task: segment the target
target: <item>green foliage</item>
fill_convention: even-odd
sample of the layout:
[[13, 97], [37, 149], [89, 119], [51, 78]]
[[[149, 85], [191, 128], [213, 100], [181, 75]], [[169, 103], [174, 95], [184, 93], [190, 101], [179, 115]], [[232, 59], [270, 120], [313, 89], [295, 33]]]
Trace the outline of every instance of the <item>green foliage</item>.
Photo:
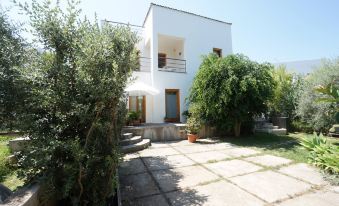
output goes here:
[[317, 134], [314, 134], [313, 138], [303, 138], [300, 144], [307, 150], [310, 152], [309, 159], [310, 162], [319, 167], [330, 173], [335, 174], [339, 174], [339, 161], [338, 163], [339, 155], [339, 147], [333, 144], [328, 143], [326, 139], [324, 138], [322, 134], [318, 136]]
[[190, 104], [196, 104], [199, 110], [198, 117], [207, 123], [223, 129], [229, 129], [233, 127], [236, 136], [240, 135], [240, 127], [242, 122], [252, 120], [253, 116], [258, 115], [267, 111], [267, 102], [273, 95], [273, 89], [275, 85], [272, 75], [273, 66], [269, 64], [261, 64], [251, 61], [246, 57], [242, 55], [230, 55], [224, 58], [220, 58], [212, 54], [205, 57], [194, 80], [190, 91], [189, 100]]
[[21, 108], [25, 94], [25, 90], [22, 86], [22, 81], [18, 67], [24, 63], [25, 57], [25, 47], [23, 39], [19, 35], [18, 25], [11, 23], [7, 16], [5, 12], [0, 9], [0, 68], [0, 129], [7, 130], [11, 130], [16, 129], [19, 117], [18, 112]]
[[322, 65], [316, 70], [308, 76], [305, 79], [301, 93], [298, 99], [297, 114], [301, 121], [304, 122], [314, 129], [314, 131], [324, 132], [328, 132], [328, 130], [335, 122], [336, 106], [336, 102], [326, 102], [318, 103], [318, 99], [325, 97], [323, 94], [313, 91], [319, 85], [326, 85], [330, 84], [335, 76], [339, 76], [339, 58], [336, 59], [323, 61]]
[[202, 126], [201, 124], [201, 120], [199, 118], [199, 114], [198, 116], [200, 109], [199, 111], [198, 105], [196, 105], [192, 104], [192, 106], [191, 104], [188, 112], [187, 112], [189, 115], [187, 119], [186, 130], [188, 133], [193, 134], [198, 134]]
[[128, 123], [132, 123], [132, 122], [140, 119], [141, 115], [141, 113], [139, 112], [133, 111], [131, 111], [127, 113], [127, 121]]
[[273, 99], [269, 102], [269, 112], [271, 116], [287, 116], [291, 120], [293, 120], [295, 116], [295, 112], [297, 104], [298, 95], [299, 95], [302, 84], [303, 78], [299, 75], [294, 74], [287, 71], [285, 66], [280, 66], [274, 70], [273, 75], [274, 79], [276, 83], [276, 87], [274, 89], [274, 95]]
[[112, 195], [116, 186], [116, 171], [119, 162], [118, 139], [121, 134], [121, 128], [125, 122], [126, 112], [124, 89], [129, 78], [132, 70], [136, 65], [136, 55], [135, 46], [138, 37], [127, 27], [114, 27], [105, 23], [100, 29], [97, 20], [93, 23], [86, 19], [82, 20], [78, 18], [80, 11], [76, 9], [77, 3], [69, 0], [66, 11], [46, 0], [42, 3], [34, 2], [20, 6], [30, 16], [30, 22], [37, 40], [37, 45], [42, 45], [45, 50], [35, 55], [33, 60], [26, 64], [22, 70], [26, 87], [30, 89], [26, 101], [22, 124], [23, 130], [27, 132], [32, 142], [22, 154], [19, 162], [22, 169], [20, 175], [30, 181], [39, 181], [43, 188], [45, 201], [51, 198], [66, 200], [74, 205], [105, 205], [107, 197]]

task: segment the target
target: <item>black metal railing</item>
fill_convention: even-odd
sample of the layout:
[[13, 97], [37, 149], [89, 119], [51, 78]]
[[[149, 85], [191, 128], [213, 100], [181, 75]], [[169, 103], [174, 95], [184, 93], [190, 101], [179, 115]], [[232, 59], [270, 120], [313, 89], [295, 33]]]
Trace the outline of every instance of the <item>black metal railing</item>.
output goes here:
[[186, 60], [182, 59], [169, 58], [163, 57], [158, 57], [158, 69], [159, 71], [174, 72], [185, 73], [186, 71]]

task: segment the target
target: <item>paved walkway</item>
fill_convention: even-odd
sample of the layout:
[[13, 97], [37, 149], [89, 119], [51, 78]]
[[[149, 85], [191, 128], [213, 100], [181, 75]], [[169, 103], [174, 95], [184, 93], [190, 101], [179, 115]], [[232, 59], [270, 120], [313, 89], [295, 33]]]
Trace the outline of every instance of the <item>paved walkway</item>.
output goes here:
[[170, 206], [202, 205], [215, 206], [254, 206], [258, 205], [295, 206], [339, 206], [339, 188], [330, 185], [324, 181], [318, 170], [306, 164], [294, 162], [288, 159], [270, 155], [266, 155], [251, 149], [233, 146], [227, 143], [221, 143], [206, 139], [193, 144], [186, 141], [159, 143], [153, 143], [150, 148], [134, 154], [126, 155], [120, 170], [121, 195], [123, 199], [123, 206]]

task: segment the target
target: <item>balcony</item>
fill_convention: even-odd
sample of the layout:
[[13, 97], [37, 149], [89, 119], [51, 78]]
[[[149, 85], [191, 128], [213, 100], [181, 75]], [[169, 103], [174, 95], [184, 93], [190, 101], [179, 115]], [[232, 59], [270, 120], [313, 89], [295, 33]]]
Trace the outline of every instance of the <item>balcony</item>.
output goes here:
[[170, 72], [185, 73], [186, 73], [186, 60], [183, 59], [169, 58], [158, 56], [158, 71]]
[[139, 57], [138, 67], [133, 71], [147, 72], [150, 72], [151, 64], [151, 58], [147, 57]]

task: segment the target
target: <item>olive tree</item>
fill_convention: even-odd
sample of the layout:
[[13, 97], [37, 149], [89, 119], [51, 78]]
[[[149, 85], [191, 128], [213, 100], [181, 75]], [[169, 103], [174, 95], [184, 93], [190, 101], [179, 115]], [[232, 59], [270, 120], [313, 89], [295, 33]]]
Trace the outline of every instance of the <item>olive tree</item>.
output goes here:
[[327, 132], [331, 125], [335, 123], [336, 103], [330, 101], [319, 103], [318, 100], [324, 97], [322, 94], [315, 91], [315, 88], [320, 85], [327, 85], [332, 83], [333, 79], [339, 77], [339, 58], [331, 60], [324, 60], [319, 68], [314, 71], [305, 78], [305, 82], [300, 96], [298, 99], [297, 114], [303, 122], [312, 127], [314, 131], [323, 132]]
[[250, 60], [248, 57], [239, 54], [235, 55], [230, 55], [223, 58], [220, 58], [213, 54], [205, 56], [195, 77], [190, 91], [189, 102], [199, 108], [198, 114], [206, 123], [214, 125], [220, 128], [228, 128], [233, 127], [235, 136], [239, 136], [242, 123], [246, 121], [251, 121], [253, 117], [267, 111], [267, 101], [272, 97], [275, 84], [272, 76], [273, 66], [269, 64], [260, 64]]
[[100, 27], [97, 20], [93, 23], [86, 19], [79, 19], [80, 12], [77, 8], [77, 3], [70, 1], [66, 10], [62, 10], [58, 3], [55, 5], [48, 1], [41, 3], [33, 0], [31, 4], [20, 5], [30, 18], [30, 23], [38, 45], [43, 46], [43, 51], [37, 54], [34, 60], [23, 69], [26, 85], [31, 88], [25, 107], [23, 126], [31, 140], [28, 148], [22, 154], [19, 162], [21, 169], [21, 176], [28, 181], [39, 181], [44, 191], [44, 200], [55, 199], [65, 201], [74, 205], [105, 205], [107, 198], [113, 194], [116, 186], [116, 171], [119, 161], [118, 140], [121, 134], [121, 129], [126, 110], [124, 89], [133, 69], [136, 65], [136, 54], [135, 45], [138, 41], [136, 34], [131, 31], [129, 27], [114, 27], [106, 23]]
[[19, 117], [18, 111], [20, 110], [23, 103], [22, 101], [25, 95], [24, 87], [22, 87], [22, 81], [20, 73], [18, 67], [24, 63], [25, 57], [25, 45], [24, 41], [20, 36], [20, 31], [18, 25], [13, 24], [8, 18], [5, 12], [0, 9], [0, 74], [0, 129], [12, 130], [17, 128], [17, 124]]

